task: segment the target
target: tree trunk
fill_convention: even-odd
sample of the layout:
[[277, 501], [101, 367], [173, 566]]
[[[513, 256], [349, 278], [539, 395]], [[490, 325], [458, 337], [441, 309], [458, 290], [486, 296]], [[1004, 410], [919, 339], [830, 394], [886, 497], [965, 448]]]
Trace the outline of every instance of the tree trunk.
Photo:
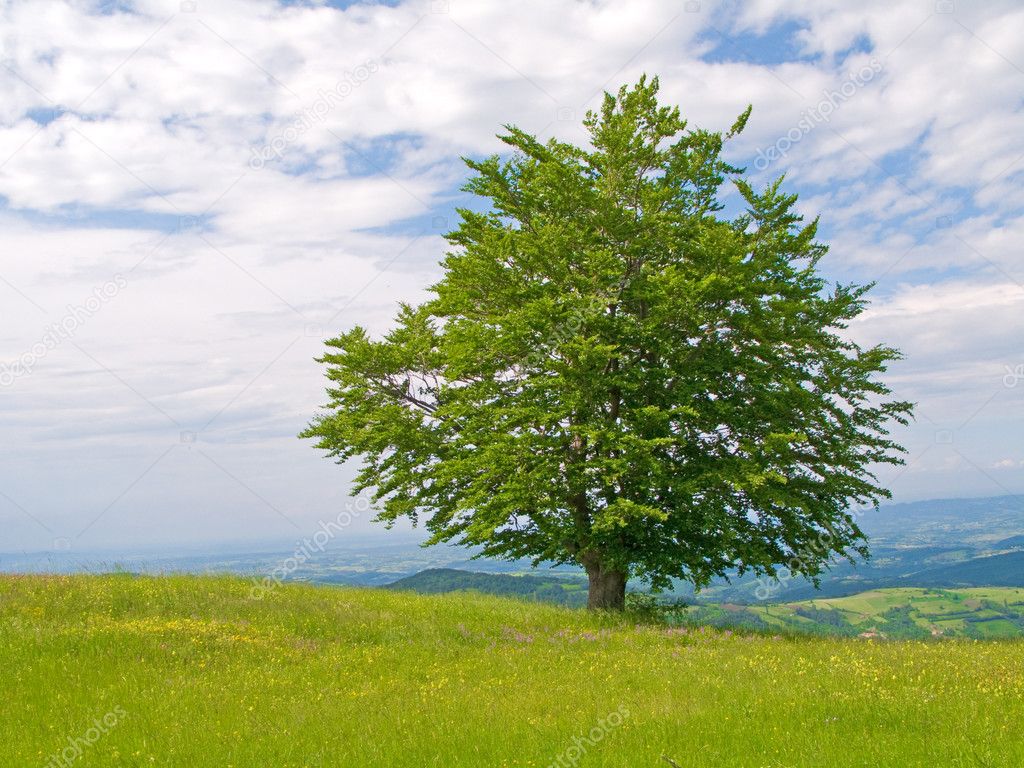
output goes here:
[[588, 610], [607, 610], [620, 611], [624, 609], [625, 603], [625, 591], [627, 576], [623, 571], [602, 567], [598, 562], [586, 566], [589, 583], [588, 592]]

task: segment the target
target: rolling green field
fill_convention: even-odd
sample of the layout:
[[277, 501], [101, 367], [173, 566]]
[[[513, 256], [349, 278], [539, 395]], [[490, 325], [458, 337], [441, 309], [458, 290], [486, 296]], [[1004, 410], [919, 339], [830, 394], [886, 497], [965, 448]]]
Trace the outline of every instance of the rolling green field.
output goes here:
[[561, 766], [665, 766], [664, 755], [684, 766], [1018, 766], [1024, 763], [1024, 643], [1007, 641], [883, 642], [862, 639], [789, 637], [643, 625], [554, 606], [476, 595], [423, 596], [391, 591], [288, 585], [252, 601], [249, 581], [226, 578], [111, 576], [0, 576], [0, 766]]
[[964, 637], [972, 639], [1007, 639], [1024, 637], [1024, 589], [992, 587], [952, 589], [922, 588], [895, 588], [870, 591], [846, 597], [818, 599], [778, 604], [733, 605], [729, 604], [691, 606], [688, 611], [689, 621], [723, 627], [737, 627], [767, 631], [803, 632], [849, 636], [874, 635], [891, 639], [915, 639]]

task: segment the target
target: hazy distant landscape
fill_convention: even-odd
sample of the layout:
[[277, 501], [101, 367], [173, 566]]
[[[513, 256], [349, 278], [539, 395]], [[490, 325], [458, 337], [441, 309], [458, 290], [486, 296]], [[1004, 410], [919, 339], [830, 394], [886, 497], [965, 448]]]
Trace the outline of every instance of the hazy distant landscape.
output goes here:
[[[817, 597], [836, 597], [884, 587], [1024, 586], [1024, 495], [971, 499], [947, 499], [888, 505], [864, 512], [859, 521], [871, 540], [872, 559], [853, 565], [841, 560], [822, 578], [820, 590], [801, 578], [784, 579], [777, 584], [752, 578], [719, 581], [697, 595], [680, 584], [671, 594], [701, 599], [734, 602], [791, 601]], [[471, 549], [445, 545], [421, 548], [422, 537], [398, 534], [373, 537], [337, 538], [286, 575], [289, 580], [356, 585], [385, 585], [427, 569], [448, 568], [498, 574], [530, 574], [562, 577], [582, 576], [582, 571], [565, 566], [556, 569], [532, 568], [527, 560], [513, 562], [473, 558]], [[107, 572], [120, 569], [139, 573], [228, 573], [263, 578], [296, 552], [302, 541], [289, 543], [268, 543], [261, 547], [233, 546], [211, 551], [174, 554], [151, 552], [126, 553], [83, 552], [0, 553], [0, 572]], [[755, 593], [762, 584], [768, 585], [769, 597], [763, 598]]]
[[[890, 505], [864, 513], [861, 522], [872, 543], [873, 558], [855, 565], [840, 560], [821, 580], [820, 589], [801, 578], [782, 577], [779, 581], [747, 577], [719, 580], [698, 594], [683, 583], [658, 597], [665, 602], [680, 598], [691, 604], [687, 620], [723, 627], [855, 636], [875, 630], [888, 637], [1012, 637], [1024, 634], [1024, 496], [1005, 496], [974, 499], [949, 499]], [[417, 537], [401, 536], [358, 542], [338, 539], [285, 575], [282, 580], [338, 585], [386, 587], [428, 594], [471, 591], [577, 607], [586, 605], [586, 577], [579, 569], [563, 566], [556, 569], [532, 568], [528, 561], [510, 562], [472, 558], [465, 549], [447, 546], [419, 547]], [[182, 554], [175, 556], [48, 553], [0, 554], [0, 572], [104, 573], [114, 571], [154, 574], [234, 574], [260, 581], [293, 555], [301, 541], [292, 547], [267, 545], [263, 550]]]

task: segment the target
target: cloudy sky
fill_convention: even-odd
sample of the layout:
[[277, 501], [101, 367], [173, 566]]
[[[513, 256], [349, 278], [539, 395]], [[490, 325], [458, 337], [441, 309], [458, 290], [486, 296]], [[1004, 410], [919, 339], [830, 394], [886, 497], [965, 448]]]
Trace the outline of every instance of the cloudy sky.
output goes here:
[[[499, 151], [494, 134], [509, 121], [547, 138], [582, 139], [580, 121], [602, 94], [647, 73], [660, 74], [665, 100], [679, 104], [693, 125], [725, 129], [749, 102], [755, 107], [747, 131], [728, 150], [762, 184], [783, 173], [807, 215], [820, 214], [831, 251], [822, 266], [834, 280], [878, 281], [872, 307], [850, 331], [862, 342], [889, 341], [907, 354], [888, 376], [897, 393], [919, 403], [917, 423], [900, 435], [910, 451], [908, 467], [883, 473], [897, 500], [1024, 493], [1024, 110], [1024, 10], [1018, 3], [945, 0], [720, 3], [696, 0], [340, 3], [208, 0], [117, 2], [0, 2], [0, 429], [0, 551], [88, 550], [229, 541], [296, 540], [345, 509], [350, 473], [294, 437], [325, 398], [317, 355], [323, 339], [357, 322], [383, 331], [398, 299], [417, 300], [434, 279], [465, 171], [458, 158]], [[356, 534], [373, 528], [364, 515], [351, 526]]]

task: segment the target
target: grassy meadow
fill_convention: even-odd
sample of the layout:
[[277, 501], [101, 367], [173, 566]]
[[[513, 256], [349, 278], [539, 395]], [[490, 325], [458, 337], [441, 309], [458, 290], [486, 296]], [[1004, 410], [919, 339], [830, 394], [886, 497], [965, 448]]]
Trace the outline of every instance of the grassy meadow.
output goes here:
[[380, 590], [287, 585], [253, 601], [248, 580], [225, 577], [141, 577], [114, 575], [61, 577], [0, 576], [0, 766], [220, 766], [224, 768], [327, 766], [666, 766], [665, 755], [681, 766], [1019, 766], [1024, 764], [1024, 641], [906, 642], [784, 636], [646, 625], [549, 605], [469, 594], [426, 596]]

